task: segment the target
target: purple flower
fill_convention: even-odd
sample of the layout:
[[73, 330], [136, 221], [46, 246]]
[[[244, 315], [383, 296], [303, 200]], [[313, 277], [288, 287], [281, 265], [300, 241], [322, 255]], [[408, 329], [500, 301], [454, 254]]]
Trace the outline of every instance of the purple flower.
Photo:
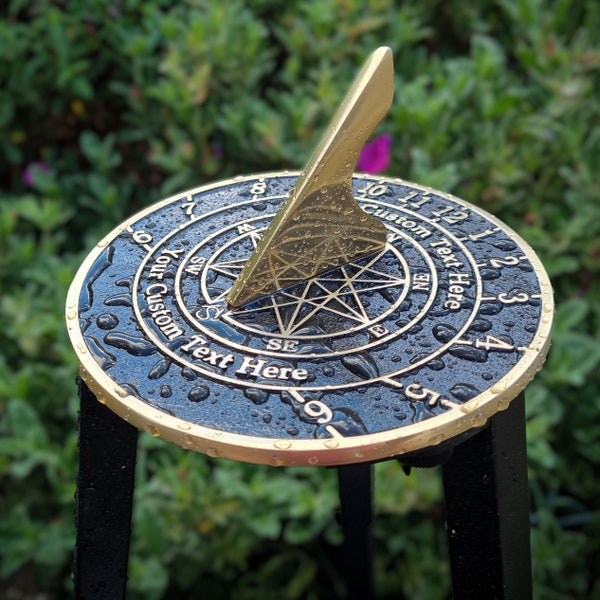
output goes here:
[[370, 174], [377, 174], [387, 169], [390, 163], [392, 139], [391, 134], [383, 134], [378, 136], [371, 141], [364, 145], [357, 162], [357, 169]]
[[221, 144], [216, 143], [211, 146], [212, 153], [215, 158], [220, 159], [224, 156], [223, 147]]
[[22, 180], [26, 186], [31, 187], [35, 187], [35, 172], [38, 171], [42, 173], [48, 173], [50, 170], [49, 166], [43, 162], [39, 161], [35, 161], [28, 164], [24, 170], [22, 174]]

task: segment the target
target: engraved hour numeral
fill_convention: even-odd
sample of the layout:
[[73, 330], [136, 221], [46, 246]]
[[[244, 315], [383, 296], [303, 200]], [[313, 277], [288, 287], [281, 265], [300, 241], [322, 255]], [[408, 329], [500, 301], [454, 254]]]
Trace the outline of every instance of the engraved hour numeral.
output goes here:
[[506, 293], [501, 293], [496, 296], [492, 296], [482, 297], [481, 300], [485, 302], [500, 302], [505, 305], [516, 304], [522, 304], [528, 302], [532, 299], [537, 299], [542, 296], [539, 294], [530, 294], [524, 291], [517, 289], [513, 289]]
[[358, 194], [364, 198], [367, 197], [371, 197], [371, 198], [380, 196], [384, 194], [388, 191], [388, 186], [384, 184], [380, 184], [373, 182], [367, 182], [365, 186], [357, 191]]
[[267, 190], [267, 186], [263, 179], [260, 179], [253, 184], [249, 192], [253, 195], [253, 200], [258, 200], [260, 196], [264, 195]]
[[289, 393], [297, 402], [301, 404], [305, 414], [309, 417], [316, 420], [316, 423], [320, 425], [327, 425], [326, 430], [334, 437], [342, 437], [341, 433], [332, 425], [328, 424], [333, 420], [333, 412], [329, 406], [318, 400], [307, 400], [298, 392], [294, 390], [290, 390]]
[[409, 399], [427, 402], [427, 406], [431, 408], [437, 405], [447, 408], [453, 408], [457, 406], [457, 404], [441, 396], [441, 394], [431, 389], [424, 387], [417, 383], [414, 383], [407, 386], [405, 390], [405, 394]]
[[127, 229], [132, 235], [133, 241], [137, 244], [143, 247], [146, 251], [150, 252], [152, 248], [151, 248], [150, 244], [153, 240], [153, 235], [143, 230], [134, 230], [130, 225]]
[[416, 193], [412, 193], [402, 198], [398, 198], [397, 201], [405, 204], [415, 209], [419, 209], [420, 208], [431, 199], [428, 192], [424, 192], [420, 198], [413, 201], [412, 198], [419, 195]]
[[181, 209], [184, 210], [186, 215], [192, 217], [193, 219], [194, 215], [194, 208], [196, 207], [197, 203], [194, 201], [186, 201], [188, 202], [183, 202], [180, 206]]
[[517, 266], [520, 262], [528, 260], [526, 256], [520, 256], [508, 255], [501, 258], [493, 258], [488, 261], [490, 262], [482, 262], [477, 264], [477, 267], [482, 268], [502, 269], [503, 267], [510, 266]]
[[489, 264], [491, 268], [501, 268], [504, 266], [515, 266], [520, 262], [520, 258], [513, 256], [507, 256], [502, 259], [491, 259]]
[[510, 292], [506, 293], [502, 293], [498, 295], [498, 299], [501, 303], [505, 304], [524, 303], [529, 301], [530, 297], [526, 292], [511, 290]]
[[[396, 198], [394, 202], [410, 207], [414, 209], [418, 209], [431, 199], [428, 191], [421, 194], [418, 192], [411, 192], [405, 196]], [[361, 199], [372, 198], [376, 198], [387, 193], [389, 189], [388, 185], [383, 183], [367, 182], [364, 187], [360, 188], [357, 193]]]
[[149, 244], [153, 239], [152, 235], [142, 230], [138, 230], [133, 232], [133, 238], [135, 242], [141, 245]]
[[450, 224], [454, 224], [459, 223], [469, 218], [469, 212], [466, 210], [457, 210], [452, 206], [446, 206], [445, 208], [435, 211], [432, 213], [436, 218], [432, 220], [435, 221], [442, 220]]

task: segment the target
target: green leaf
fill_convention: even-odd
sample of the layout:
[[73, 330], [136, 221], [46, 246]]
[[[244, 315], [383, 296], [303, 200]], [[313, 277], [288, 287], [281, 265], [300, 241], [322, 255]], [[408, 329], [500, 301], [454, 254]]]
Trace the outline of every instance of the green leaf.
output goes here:
[[503, 49], [501, 45], [493, 39], [485, 35], [475, 34], [471, 40], [471, 51], [477, 75], [482, 78], [486, 78], [491, 77], [501, 69], [505, 61], [505, 57]]
[[560, 303], [557, 308], [553, 323], [553, 335], [561, 335], [573, 329], [584, 322], [589, 312], [589, 306], [587, 301], [582, 298], [573, 298]]
[[554, 384], [568, 384], [578, 386], [582, 386], [587, 377], [595, 368], [600, 361], [600, 341], [586, 334], [573, 332], [565, 332], [554, 335], [553, 343], [548, 360], [548, 377]]
[[554, 256], [550, 255], [545, 257], [544, 266], [548, 274], [551, 278], [560, 275], [577, 272], [580, 268], [580, 261], [575, 257], [567, 255], [562, 255]]

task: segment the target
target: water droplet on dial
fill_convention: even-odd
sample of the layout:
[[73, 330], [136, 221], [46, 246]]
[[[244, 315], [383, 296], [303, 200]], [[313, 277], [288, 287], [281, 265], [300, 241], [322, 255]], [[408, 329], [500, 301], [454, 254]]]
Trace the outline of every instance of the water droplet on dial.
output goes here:
[[145, 431], [149, 434], [154, 437], [160, 437], [160, 431], [158, 427], [154, 424], [152, 423], [147, 423], [144, 427]]
[[188, 399], [192, 402], [200, 402], [207, 399], [210, 394], [209, 388], [205, 385], [199, 385], [193, 387], [188, 394]]

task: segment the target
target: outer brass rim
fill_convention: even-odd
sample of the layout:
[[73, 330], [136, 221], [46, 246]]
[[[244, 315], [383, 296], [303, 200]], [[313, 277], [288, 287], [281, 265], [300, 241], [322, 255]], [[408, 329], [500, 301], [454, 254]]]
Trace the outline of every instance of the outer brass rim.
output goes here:
[[[232, 433], [202, 426], [174, 417], [148, 405], [117, 385], [100, 367], [88, 350], [79, 325], [78, 301], [89, 268], [108, 244], [130, 224], [183, 194], [174, 195], [137, 213], [114, 229], [98, 243], [81, 265], [69, 289], [66, 304], [66, 320], [69, 336], [79, 362], [81, 377], [98, 399], [126, 421], [150, 434], [185, 448], [216, 457], [275, 466], [336, 465], [373, 461], [400, 455], [432, 447], [482, 425], [497, 412], [506, 409], [511, 401], [523, 390], [543, 364], [550, 344], [550, 333], [554, 311], [553, 294], [549, 278], [540, 260], [524, 239], [494, 216], [485, 211], [449, 194], [397, 178], [384, 178], [360, 174], [360, 178], [409, 185], [424, 191], [435, 192], [477, 212], [499, 227], [521, 247], [533, 267], [540, 283], [541, 295], [541, 318], [532, 341], [517, 364], [503, 377], [482, 393], [457, 408], [418, 423], [383, 432], [343, 438], [305, 440], [265, 438]], [[255, 174], [218, 182], [192, 189], [184, 193], [193, 194], [256, 178]], [[283, 173], [272, 172], [260, 174], [265, 177], [274, 177]], [[296, 175], [293, 171], [284, 175]]]

